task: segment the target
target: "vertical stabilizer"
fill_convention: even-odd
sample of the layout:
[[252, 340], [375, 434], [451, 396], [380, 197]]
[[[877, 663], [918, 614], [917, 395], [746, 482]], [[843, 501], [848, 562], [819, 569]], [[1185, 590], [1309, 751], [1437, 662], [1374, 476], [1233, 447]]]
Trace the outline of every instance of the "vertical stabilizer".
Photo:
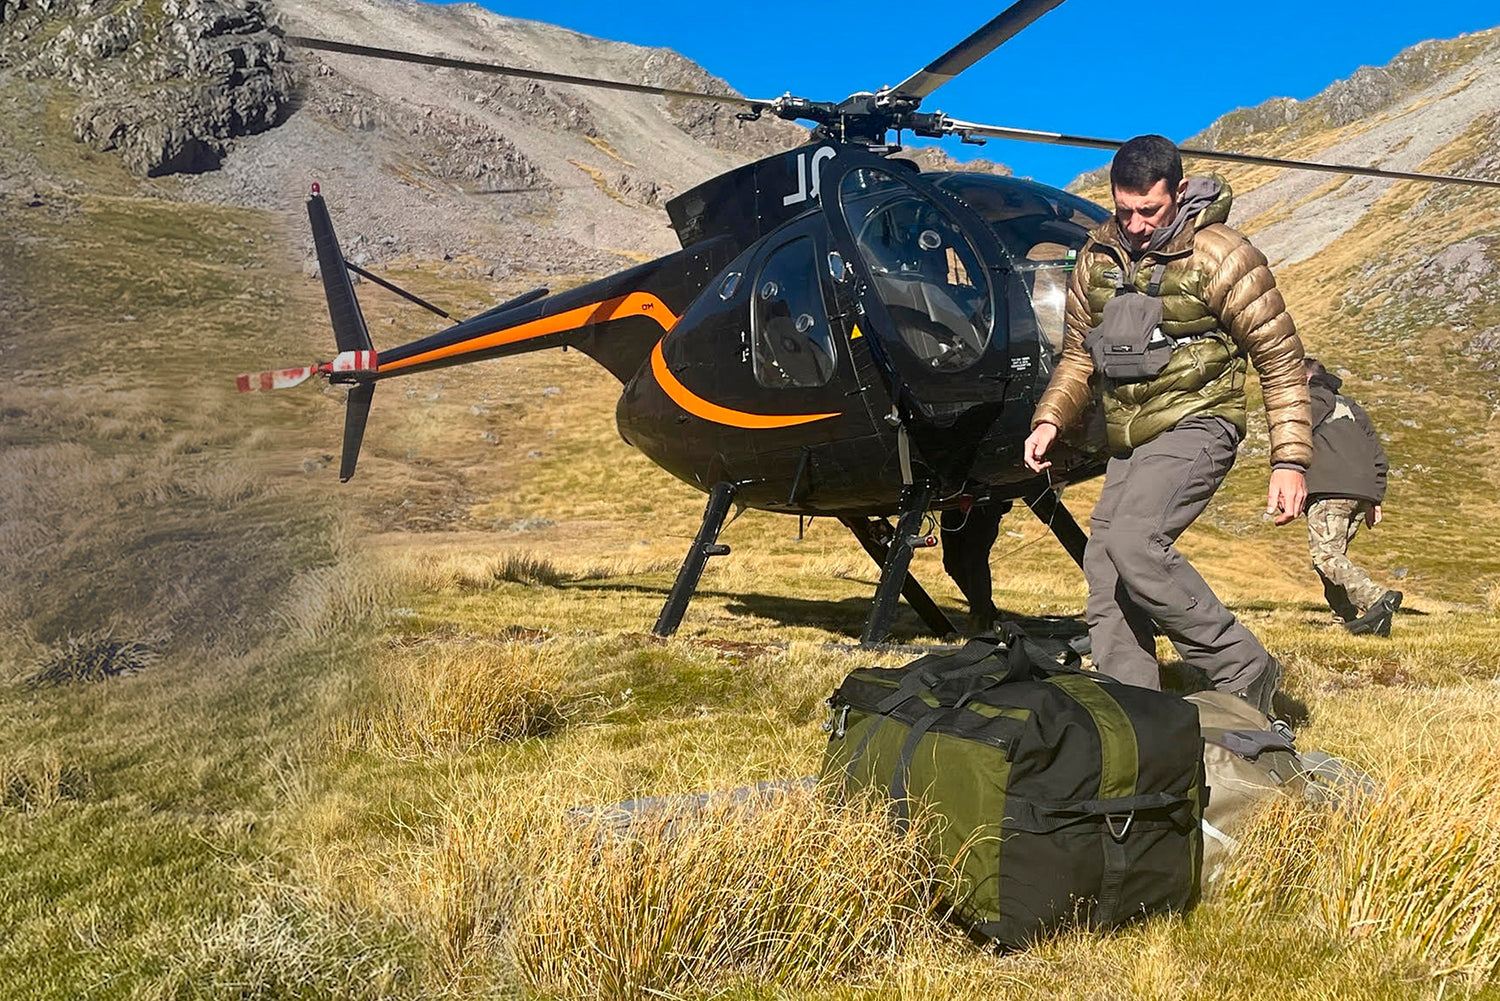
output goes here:
[[[373, 352], [373, 347], [331, 219], [318, 185], [314, 183], [307, 205], [319, 266], [337, 346], [341, 355], [350, 352]], [[348, 481], [354, 473], [374, 390], [374, 383], [356, 372], [341, 379], [336, 372], [332, 380], [353, 382], [347, 402], [345, 431], [340, 471], [340, 481]]]

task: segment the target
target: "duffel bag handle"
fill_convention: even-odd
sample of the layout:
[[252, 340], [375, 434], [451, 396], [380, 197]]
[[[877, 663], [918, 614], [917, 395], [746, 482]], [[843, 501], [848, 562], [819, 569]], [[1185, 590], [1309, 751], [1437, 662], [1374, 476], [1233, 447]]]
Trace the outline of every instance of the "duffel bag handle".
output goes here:
[[1013, 680], [1017, 680], [1034, 671], [1045, 675], [1066, 674], [1085, 674], [1091, 678], [1098, 675], [1083, 670], [1081, 656], [1069, 646], [1064, 645], [1059, 652], [1065, 655], [1061, 662], [1037, 640], [1013, 626], [1007, 626], [1005, 638], [1009, 651], [1010, 669], [1007, 673]]
[[949, 708], [960, 707], [980, 694], [1006, 684], [1028, 679], [1039, 673], [1045, 676], [1078, 673], [1097, 679], [1097, 674], [1083, 671], [1080, 656], [1069, 647], [1064, 647], [1067, 656], [1061, 663], [1042, 645], [1016, 627], [1006, 625], [1002, 636], [972, 638], [956, 654], [928, 655], [912, 663], [898, 688], [875, 706], [876, 712], [884, 716], [909, 699], [944, 682], [972, 678], [983, 682], [969, 687]]
[[968, 641], [962, 649], [952, 654], [930, 654], [908, 665], [908, 672], [896, 690], [876, 705], [876, 712], [883, 715], [891, 712], [899, 705], [921, 692], [931, 690], [944, 681], [994, 676], [994, 684], [1004, 684], [1025, 676], [1029, 669], [1026, 665], [1017, 663], [1007, 652], [1006, 646], [998, 639], [975, 638]]

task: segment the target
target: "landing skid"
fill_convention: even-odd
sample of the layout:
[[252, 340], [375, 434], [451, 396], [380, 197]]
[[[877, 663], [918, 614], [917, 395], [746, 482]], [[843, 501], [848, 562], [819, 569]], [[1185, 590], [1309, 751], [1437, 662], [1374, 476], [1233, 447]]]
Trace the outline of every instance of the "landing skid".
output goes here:
[[[930, 486], [916, 485], [903, 490], [900, 513], [894, 531], [886, 519], [863, 516], [840, 517], [872, 559], [881, 566], [881, 576], [861, 636], [861, 646], [880, 644], [889, 634], [898, 597], [902, 595], [933, 634], [941, 638], [959, 632], [948, 617], [908, 571], [915, 548], [935, 544], [919, 533], [931, 494]], [[711, 490], [700, 526], [652, 632], [666, 637], [676, 633], [709, 558], [730, 553], [729, 547], [716, 542], [736, 492], [735, 484], [720, 482]], [[1087, 536], [1051, 489], [1042, 489], [1036, 496], [1024, 498], [1029, 508], [1046, 525], [1081, 568]]]

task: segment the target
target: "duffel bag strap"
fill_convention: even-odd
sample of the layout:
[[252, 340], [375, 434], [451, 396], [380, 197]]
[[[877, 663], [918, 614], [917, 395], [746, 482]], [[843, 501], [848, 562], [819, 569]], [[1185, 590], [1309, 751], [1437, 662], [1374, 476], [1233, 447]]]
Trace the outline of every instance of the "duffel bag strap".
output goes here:
[[[877, 731], [887, 723], [890, 713], [903, 703], [931, 688], [942, 680], [969, 675], [980, 677], [993, 672], [998, 668], [1005, 670], [1009, 665], [1004, 662], [986, 663], [1006, 649], [999, 641], [976, 638], [971, 640], [960, 650], [954, 654], [928, 655], [911, 663], [896, 690], [875, 705], [876, 720], [866, 731], [845, 765], [846, 782], [853, 777], [854, 771]], [[936, 719], [936, 714], [928, 714], [913, 730], [917, 740]], [[981, 689], [970, 688], [959, 701], [964, 703]], [[900, 780], [903, 791], [908, 780], [903, 774]], [[909, 763], [910, 755], [904, 755], [903, 760]], [[909, 739], [914, 754], [915, 743]], [[906, 770], [898, 765], [898, 773]]]
[[892, 811], [898, 831], [904, 836], [908, 829], [910, 820], [909, 797], [910, 770], [918, 745], [925, 734], [948, 710], [940, 706], [918, 719], [911, 728], [902, 746], [889, 788]]
[[1047, 675], [1079, 673], [1096, 676], [1082, 670], [1080, 656], [1068, 646], [1057, 652], [1066, 654], [1060, 662], [1042, 645], [1024, 633], [1016, 632], [1009, 640], [1010, 676], [1017, 678], [1024, 677], [1035, 671]]
[[1254, 760], [1267, 751], [1284, 751], [1296, 754], [1295, 744], [1286, 734], [1273, 730], [1229, 729], [1206, 727], [1201, 730], [1204, 740], [1222, 747], [1247, 760]]
[[1104, 799], [1057, 801], [1033, 801], [1015, 797], [1007, 798], [1007, 812], [1013, 812], [1023, 830], [1046, 825], [1052, 820], [1063, 822], [1090, 817], [1123, 818], [1139, 813], [1165, 814], [1186, 827], [1192, 827], [1191, 809], [1194, 801], [1189, 795], [1166, 792], [1156, 792]]
[[1108, 927], [1114, 924], [1119, 910], [1124, 879], [1130, 867], [1130, 861], [1125, 848], [1125, 838], [1134, 815], [1126, 814], [1123, 820], [1117, 820], [1117, 815], [1106, 815], [1105, 830], [1101, 838], [1103, 850], [1104, 864], [1099, 895], [1090, 916], [1093, 927], [1098, 928]]

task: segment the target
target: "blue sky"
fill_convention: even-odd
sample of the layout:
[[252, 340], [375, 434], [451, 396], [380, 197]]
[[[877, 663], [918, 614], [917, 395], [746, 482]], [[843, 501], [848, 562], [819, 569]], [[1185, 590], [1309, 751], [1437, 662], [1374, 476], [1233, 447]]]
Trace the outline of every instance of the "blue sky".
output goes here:
[[[1383, 65], [1404, 48], [1423, 39], [1449, 37], [1500, 25], [1500, 1], [1462, 0], [1415, 4], [1390, 0], [1261, 0], [1232, 4], [1133, 4], [1134, 10], [1161, 12], [1122, 16], [1120, 0], [1069, 0], [927, 99], [922, 108], [977, 122], [1113, 138], [1157, 131], [1181, 142], [1227, 111], [1278, 96], [1306, 99], [1362, 65]], [[484, 0], [482, 6], [506, 15], [545, 21], [604, 38], [673, 49], [695, 60], [749, 97], [775, 97], [787, 91], [816, 100], [838, 100], [852, 92], [898, 83], [996, 14], [1006, 3], [942, 5], [878, 0], [836, 4], [817, 0], [757, 0], [753, 3], [710, 3], [664, 0], [649, 4], [619, 0]], [[1107, 154], [995, 140], [980, 150], [951, 139], [942, 144], [960, 160], [981, 156], [1009, 164], [1021, 175], [1060, 185], [1107, 160]]]

